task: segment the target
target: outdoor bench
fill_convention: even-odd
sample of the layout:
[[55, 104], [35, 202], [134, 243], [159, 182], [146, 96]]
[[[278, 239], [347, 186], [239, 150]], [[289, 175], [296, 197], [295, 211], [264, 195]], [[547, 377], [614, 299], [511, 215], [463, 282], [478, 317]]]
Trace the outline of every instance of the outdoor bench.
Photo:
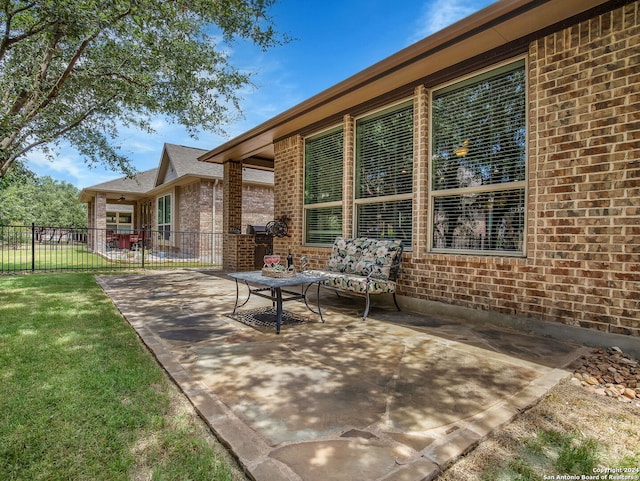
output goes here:
[[347, 238], [337, 237], [333, 245], [331, 255], [325, 269], [305, 270], [305, 260], [303, 260], [303, 270], [305, 274], [326, 276], [326, 280], [320, 283], [320, 287], [335, 291], [366, 298], [366, 305], [362, 320], [366, 319], [368, 315], [370, 306], [370, 296], [380, 294], [392, 294], [395, 306], [400, 311], [396, 298], [396, 283], [403, 251], [402, 242], [398, 240], [383, 240], [363, 237], [357, 238]]

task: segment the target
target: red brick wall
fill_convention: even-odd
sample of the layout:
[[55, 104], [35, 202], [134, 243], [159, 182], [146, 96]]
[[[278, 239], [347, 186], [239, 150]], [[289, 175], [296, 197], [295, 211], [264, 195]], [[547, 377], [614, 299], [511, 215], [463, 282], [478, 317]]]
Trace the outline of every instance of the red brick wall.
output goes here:
[[640, 100], [640, 29], [638, 1], [541, 39], [530, 46], [530, 144], [528, 262], [519, 286], [526, 290], [521, 309], [527, 314], [615, 333], [640, 335], [640, 111], [638, 107]]
[[[427, 252], [426, 223], [428, 204], [424, 190], [428, 182], [428, 91], [423, 86], [416, 89], [414, 103], [416, 141], [414, 157], [414, 245], [404, 256], [399, 288], [401, 295], [526, 318], [563, 323], [614, 333], [640, 336], [640, 46], [639, 6], [637, 2], [531, 42], [528, 54], [529, 78], [529, 120], [527, 244], [525, 258], [435, 254]], [[295, 256], [309, 255], [312, 268], [326, 264], [330, 249], [301, 246], [302, 210], [303, 139], [297, 136], [275, 143], [275, 213], [292, 216], [292, 238], [276, 241], [276, 252], [283, 253], [288, 245], [292, 245]], [[351, 218], [351, 202], [345, 199], [345, 217]], [[350, 235], [350, 220], [344, 223], [344, 235]], [[345, 130], [354, 123], [346, 116]], [[352, 162], [351, 155], [345, 154], [345, 162]]]
[[201, 182], [197, 181], [185, 186], [176, 188], [176, 220], [174, 230], [179, 231], [198, 232], [200, 225], [200, 200], [201, 194], [200, 190]]
[[247, 225], [264, 225], [269, 221], [274, 219], [274, 212], [273, 208], [274, 202], [274, 196], [273, 187], [258, 185], [247, 184], [243, 187], [242, 204], [242, 224], [244, 233]]

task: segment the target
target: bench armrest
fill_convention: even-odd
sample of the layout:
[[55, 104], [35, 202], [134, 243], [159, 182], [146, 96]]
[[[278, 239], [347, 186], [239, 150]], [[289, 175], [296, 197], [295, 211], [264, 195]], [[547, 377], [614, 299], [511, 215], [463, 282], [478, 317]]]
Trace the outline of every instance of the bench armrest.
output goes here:
[[397, 280], [402, 259], [403, 251], [403, 247], [404, 246], [400, 245], [396, 255], [395, 262], [391, 265], [389, 279], [393, 281]]

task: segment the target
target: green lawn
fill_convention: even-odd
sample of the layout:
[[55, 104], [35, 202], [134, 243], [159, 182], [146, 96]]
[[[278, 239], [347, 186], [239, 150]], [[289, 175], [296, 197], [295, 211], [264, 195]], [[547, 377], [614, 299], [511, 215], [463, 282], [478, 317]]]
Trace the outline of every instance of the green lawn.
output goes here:
[[142, 479], [167, 480], [238, 480], [238, 470], [227, 463], [227, 454], [212, 441], [209, 434], [130, 327], [95, 282], [92, 274], [69, 273], [0, 277], [0, 372], [2, 387], [0, 397], [0, 480], [119, 480]]
[[[37, 244], [32, 252], [30, 245], [21, 245], [17, 247], [5, 246], [0, 245], [0, 273], [29, 272], [32, 268], [36, 271], [69, 271], [128, 270], [142, 268], [142, 251], [116, 250], [108, 253], [108, 258], [88, 251], [86, 244]], [[201, 260], [173, 258], [169, 256], [165, 258], [154, 255], [148, 250], [144, 250], [145, 268], [176, 268], [219, 267], [207, 260]]]
[[33, 267], [36, 270], [69, 270], [114, 268], [114, 262], [96, 254], [89, 252], [85, 244], [60, 245], [56, 244], [36, 244], [33, 252], [28, 244], [17, 248], [5, 247], [0, 248], [0, 272], [30, 271]]

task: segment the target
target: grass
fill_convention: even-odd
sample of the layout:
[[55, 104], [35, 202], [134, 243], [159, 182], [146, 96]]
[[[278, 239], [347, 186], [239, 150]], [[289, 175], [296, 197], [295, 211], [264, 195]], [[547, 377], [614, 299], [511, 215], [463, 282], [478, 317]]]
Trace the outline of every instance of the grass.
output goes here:
[[92, 274], [70, 273], [0, 277], [0, 377], [3, 388], [0, 396], [0, 479], [5, 480], [233, 480], [246, 479], [221, 447], [216, 444], [208, 431], [106, 296], [94, 281]]
[[[35, 271], [91, 271], [128, 270], [142, 268], [142, 252], [125, 249], [109, 252], [109, 258], [88, 251], [87, 244], [36, 244], [33, 252], [28, 244], [15, 248], [0, 245], [0, 273], [26, 272]], [[215, 267], [211, 262], [204, 260], [183, 259], [167, 257], [161, 258], [151, 255], [151, 251], [144, 249], [145, 269], [164, 268]]]
[[28, 244], [17, 248], [10, 248], [4, 247], [0, 248], [0, 272], [11, 272], [30, 271], [32, 267], [36, 270], [72, 270], [106, 268], [114, 268], [114, 262], [94, 253], [89, 252], [85, 244], [36, 244], [33, 252]]
[[[29, 272], [32, 268], [36, 271], [72, 271], [95, 270], [129, 270], [142, 267], [141, 251], [124, 250], [110, 252], [111, 259], [88, 251], [87, 244], [35, 244], [35, 249], [31, 251], [31, 246], [26, 244], [15, 248], [0, 245], [0, 273]], [[145, 250], [145, 268], [170, 268], [211, 267], [211, 262], [186, 259], [158, 258], [150, 255], [151, 251]]]
[[475, 449], [449, 467], [437, 480], [442, 481], [541, 481], [547, 479], [615, 479], [604, 473], [617, 473], [629, 481], [640, 481], [640, 405], [623, 403], [615, 399], [595, 395], [565, 380], [556, 386], [534, 407], [520, 415], [512, 422], [493, 433]]

